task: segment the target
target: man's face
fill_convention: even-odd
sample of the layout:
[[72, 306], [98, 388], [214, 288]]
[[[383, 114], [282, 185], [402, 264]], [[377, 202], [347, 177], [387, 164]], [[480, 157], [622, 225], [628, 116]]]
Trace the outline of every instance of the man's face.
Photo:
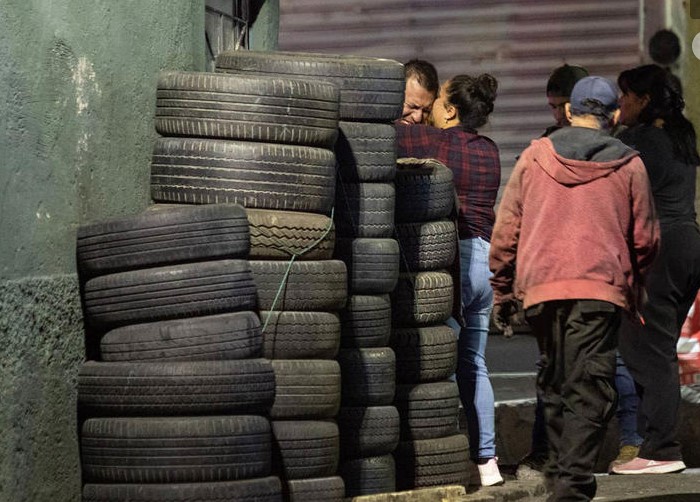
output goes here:
[[548, 94], [547, 97], [549, 107], [556, 122], [556, 125], [562, 127], [569, 126], [570, 124], [566, 117], [565, 110], [565, 104], [569, 102], [569, 98], [567, 97], [553, 96]]
[[435, 96], [420, 85], [416, 79], [412, 77], [406, 81], [405, 98], [402, 115], [400, 122], [407, 124], [416, 124], [425, 123], [430, 114]]

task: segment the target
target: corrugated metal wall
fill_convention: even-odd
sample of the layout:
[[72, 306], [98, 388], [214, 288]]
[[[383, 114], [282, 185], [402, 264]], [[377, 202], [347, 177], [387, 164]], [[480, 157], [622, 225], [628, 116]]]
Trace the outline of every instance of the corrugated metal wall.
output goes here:
[[591, 73], [615, 78], [621, 70], [640, 64], [642, 57], [640, 39], [640, 0], [332, 0], [280, 0], [279, 50], [351, 54], [391, 58], [404, 62], [416, 56], [434, 62], [442, 80], [460, 73], [476, 74], [488, 71], [499, 80], [499, 94], [491, 123], [481, 131], [495, 140], [500, 147], [505, 183], [519, 152], [553, 122], [544, 96], [546, 81], [551, 70], [564, 62], [586, 66]]

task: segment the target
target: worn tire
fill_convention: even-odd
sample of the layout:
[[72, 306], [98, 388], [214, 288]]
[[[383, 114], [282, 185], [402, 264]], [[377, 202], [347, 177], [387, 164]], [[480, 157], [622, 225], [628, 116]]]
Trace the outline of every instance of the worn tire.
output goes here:
[[450, 326], [443, 324], [431, 326], [397, 328], [393, 330], [390, 344], [396, 355], [396, 363], [397, 381], [404, 383], [416, 383], [442, 380], [448, 378], [455, 373], [457, 364], [457, 337], [454, 331]]
[[398, 159], [398, 166], [395, 179], [396, 193], [396, 222], [419, 222], [439, 220], [447, 218], [455, 208], [456, 198], [452, 171], [436, 160], [430, 159]]
[[101, 276], [88, 280], [84, 287], [84, 315], [89, 326], [95, 328], [111, 328], [124, 325], [245, 310], [254, 310], [256, 305], [256, 289], [248, 262], [244, 260], [219, 260], [208, 262], [192, 263], [137, 270]]
[[[347, 273], [345, 264], [339, 260], [307, 261], [293, 262], [290, 267], [289, 262], [285, 261], [261, 260], [250, 260], [249, 263], [258, 294], [258, 305], [260, 310], [289, 311], [327, 311], [340, 309], [345, 305], [347, 298]], [[285, 279], [285, 273], [289, 272]]]
[[250, 251], [249, 260], [289, 260], [293, 255], [299, 260], [327, 260], [332, 258], [335, 245], [335, 228], [332, 220], [327, 216], [319, 214], [287, 211], [267, 210], [250, 208], [246, 210], [250, 227]]
[[259, 317], [253, 312], [241, 312], [188, 318], [184, 319], [131, 325], [115, 329], [105, 334], [100, 341], [100, 352], [103, 361], [108, 362], [227, 360], [255, 358], [262, 356], [262, 337]]
[[395, 326], [411, 326], [441, 323], [449, 319], [452, 312], [453, 302], [453, 283], [452, 276], [446, 271], [429, 271], [414, 273], [401, 273], [396, 287], [391, 296], [392, 302], [392, 317]]
[[341, 378], [340, 367], [336, 361], [328, 360], [271, 360], [275, 375], [276, 389], [274, 403], [270, 411], [270, 417], [276, 420], [287, 419], [316, 419], [331, 418], [336, 415], [340, 406], [341, 386]]
[[394, 230], [395, 200], [395, 189], [393, 183], [351, 183], [339, 182], [336, 191], [335, 223], [338, 236], [354, 238], [359, 237], [381, 238], [392, 237]]
[[393, 404], [395, 389], [395, 356], [392, 349], [384, 347], [377, 348], [341, 349], [338, 355], [338, 362], [341, 368], [342, 380], [342, 402], [344, 406], [380, 406]]
[[412, 223], [400, 223], [395, 225], [396, 237], [399, 243], [401, 253], [400, 264], [401, 270], [413, 272], [444, 269], [452, 265], [457, 255], [458, 244], [457, 231], [454, 223], [447, 220]]
[[87, 416], [149, 416], [223, 414], [266, 414], [275, 400], [275, 377], [270, 362], [264, 358], [233, 361], [160, 362], [131, 363], [85, 362], [80, 369], [78, 379], [78, 404]]
[[462, 434], [457, 434], [452, 436], [432, 439], [405, 441], [400, 442], [396, 450], [397, 489], [401, 490], [446, 485], [468, 485], [469, 481], [469, 452], [467, 438]]
[[282, 487], [279, 477], [268, 476], [268, 477], [235, 481], [226, 481], [207, 483], [132, 484], [84, 484], [82, 495], [82, 502], [220, 502], [224, 501], [231, 502], [282, 502]]
[[392, 455], [385, 455], [376, 457], [368, 457], [348, 460], [340, 463], [339, 472], [344, 481], [346, 489], [346, 497], [355, 497], [365, 495], [396, 492], [396, 464]]
[[338, 167], [338, 178], [344, 182], [380, 182], [391, 181], [395, 178], [397, 153], [396, 146], [396, 128], [391, 124], [348, 122], [339, 122], [339, 136], [335, 146], [335, 150]]
[[450, 436], [459, 433], [459, 409], [460, 399], [457, 383], [451, 380], [445, 380], [438, 382], [407, 384], [397, 384], [394, 404], [399, 413], [401, 422], [401, 440], [428, 439]]
[[250, 244], [248, 224], [244, 208], [234, 204], [223, 204], [214, 206], [199, 207], [167, 206], [156, 205], [138, 215], [79, 226], [77, 234], [77, 261], [81, 276], [85, 278], [143, 268], [156, 267], [188, 262], [247, 257]]
[[367, 57], [291, 52], [235, 51], [222, 52], [217, 58], [216, 65], [218, 71], [247, 73], [330, 81], [337, 85], [340, 91], [340, 118], [345, 120], [360, 121], [391, 121], [400, 117], [404, 99], [405, 79], [403, 65], [396, 61]]
[[337, 418], [340, 431], [340, 450], [343, 458], [356, 458], [378, 456], [389, 454], [393, 452], [398, 443], [400, 435], [400, 422], [398, 410], [393, 406], [370, 406], [368, 407], [341, 407]]
[[340, 345], [341, 324], [337, 314], [332, 312], [260, 311], [261, 322], [266, 323], [263, 335], [263, 356], [268, 359], [335, 359]]
[[341, 346], [345, 348], [382, 347], [389, 345], [391, 330], [391, 301], [389, 295], [351, 295], [345, 308], [339, 312], [341, 321]]
[[339, 458], [339, 434], [338, 425], [330, 420], [325, 421], [313, 420], [289, 420], [285, 421], [272, 421], [272, 428], [276, 454], [279, 458], [282, 477], [286, 480], [315, 478], [333, 476], [338, 468]]
[[290, 79], [279, 76], [229, 75], [218, 73], [169, 71], [160, 73], [157, 85], [155, 124], [157, 132], [164, 136], [203, 137], [327, 147], [333, 147], [337, 137], [339, 101], [339, 91], [335, 85], [321, 80]]
[[237, 203], [249, 208], [284, 210], [329, 214], [335, 202], [335, 159], [332, 151], [304, 146], [194, 138], [158, 138], [155, 144], [151, 166], [151, 196], [156, 201], [176, 203], [203, 204]]
[[399, 275], [399, 245], [395, 239], [383, 238], [358, 238], [356, 239], [340, 239], [336, 248], [335, 256], [346, 264], [348, 275], [348, 290], [354, 294], [384, 294], [392, 292], [397, 283]]
[[82, 473], [88, 481], [99, 483], [183, 483], [228, 481], [269, 476], [271, 472], [272, 448], [272, 438], [269, 420], [260, 416], [216, 416], [209, 417], [98, 418], [85, 421], [81, 433]]
[[331, 477], [309, 479], [291, 480], [287, 481], [289, 502], [343, 502], [345, 498], [345, 486], [342, 478], [338, 476], [329, 476]]

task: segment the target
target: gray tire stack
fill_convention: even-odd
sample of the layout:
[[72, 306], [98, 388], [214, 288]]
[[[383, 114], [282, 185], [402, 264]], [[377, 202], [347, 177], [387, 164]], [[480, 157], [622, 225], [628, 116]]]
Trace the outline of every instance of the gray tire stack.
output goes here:
[[468, 484], [468, 439], [458, 431], [459, 394], [456, 382], [448, 378], [455, 373], [457, 358], [457, 343], [453, 330], [444, 323], [451, 315], [453, 304], [453, 278], [448, 270], [457, 257], [457, 234], [454, 222], [449, 219], [455, 200], [451, 171], [435, 160], [399, 159], [396, 177], [396, 233], [401, 251], [401, 274], [396, 288], [391, 296], [393, 320], [391, 343], [396, 355], [397, 390], [394, 403], [399, 412], [401, 425], [401, 440], [396, 448], [397, 488], [401, 490], [451, 484]]
[[255, 286], [247, 258], [249, 247], [248, 221], [243, 207], [233, 204], [204, 207], [157, 207], [140, 215], [81, 226], [78, 231], [77, 254], [90, 360], [82, 365], [78, 379], [83, 500], [93, 502], [145, 501], [282, 500], [281, 481], [272, 474], [272, 431], [267, 415], [274, 401], [275, 383], [272, 365], [262, 357], [262, 340], [256, 308]]
[[[318, 500], [322, 493], [326, 500], [341, 500], [344, 490], [341, 477], [336, 476], [339, 454], [339, 435], [335, 419], [340, 403], [340, 370], [336, 358], [339, 342], [340, 326], [337, 312], [347, 299], [347, 269], [342, 261], [332, 259], [334, 232], [331, 214], [335, 199], [335, 156], [332, 148], [338, 134], [338, 89], [334, 83], [293, 78], [284, 75], [234, 74], [214, 73], [201, 76], [190, 107], [172, 101], [172, 87], [182, 88], [180, 81], [162, 80], [156, 122], [162, 132], [197, 135], [214, 133], [226, 140], [191, 140], [183, 150], [181, 144], [154, 155], [152, 182], [154, 199], [179, 200], [203, 203], [234, 201], [247, 207], [251, 233], [250, 264], [258, 295], [257, 305], [262, 323], [263, 355], [271, 360], [275, 376], [275, 397], [270, 413], [273, 442], [273, 471], [281, 478], [287, 500]], [[181, 114], [189, 116], [190, 127], [179, 127]], [[212, 89], [212, 94], [201, 95], [201, 87]], [[209, 108], [213, 108], [214, 125], [210, 120]]]
[[[80, 378], [80, 409], [89, 416], [121, 417], [112, 424], [85, 422], [82, 438], [83, 471], [89, 481], [84, 494], [85, 500], [240, 500], [281, 501], [286, 491], [294, 501], [318, 494], [319, 485], [302, 483], [295, 493], [287, 474], [300, 478], [335, 473], [338, 461], [338, 432], [334, 421], [317, 426], [277, 423], [277, 418], [307, 405], [305, 418], [321, 407], [323, 418], [335, 416], [340, 402], [340, 372], [337, 361], [270, 361], [261, 357], [267, 348], [258, 313], [273, 310], [275, 301], [284, 310], [317, 310], [316, 303], [339, 308], [346, 302], [346, 268], [340, 260], [299, 261], [286, 273], [287, 262], [261, 259], [300, 245], [299, 255], [329, 257], [334, 245], [330, 212], [334, 203], [335, 157], [332, 148], [338, 133], [338, 88], [332, 83], [278, 77], [225, 75], [216, 73], [164, 72], [158, 82], [156, 129], [162, 135], [155, 144], [151, 170], [151, 196], [158, 203], [180, 204], [179, 209], [156, 209], [151, 214], [185, 211], [213, 211], [236, 202], [251, 211], [247, 214], [236, 204], [245, 232], [245, 249], [239, 255], [228, 253], [220, 262], [207, 262], [145, 272], [120, 282], [121, 292], [133, 303], [126, 306], [104, 296], [111, 286], [108, 280], [85, 283], [86, 318], [92, 326], [129, 328], [131, 323], [177, 319], [177, 327], [152, 326], [150, 339], [138, 341], [153, 359], [145, 363], [87, 363]], [[201, 324], [192, 325], [192, 316], [248, 309], [248, 317], [238, 321], [238, 330], [254, 332], [255, 343], [234, 339], [235, 329], [213, 320], [199, 350], [186, 345], [165, 354], [160, 345], [204, 334]], [[193, 230], [186, 238], [180, 232], [182, 221], [161, 227], [160, 234], [147, 236], [154, 256], [166, 254], [159, 241], [164, 234], [186, 255], [199, 245], [206, 250], [217, 249], [205, 232]], [[339, 320], [331, 314], [332, 336], [325, 349], [332, 359], [339, 343]], [[227, 225], [213, 225], [211, 233], [221, 239], [231, 234]], [[342, 480], [335, 476], [327, 493], [343, 493]], [[298, 466], [302, 442], [301, 456], [315, 461]], [[132, 344], [133, 331], [121, 335]], [[153, 304], [154, 291], [164, 299]], [[107, 471], [103, 464], [119, 460]], [[220, 338], [233, 347], [223, 347]]]
[[[393, 61], [370, 58], [315, 54], [247, 51], [222, 53], [217, 60], [217, 71], [263, 75], [272, 75], [334, 82], [340, 90], [340, 134], [335, 146], [337, 165], [336, 197], [334, 218], [338, 235], [334, 256], [347, 264], [349, 297], [340, 312], [342, 329], [341, 348], [338, 357], [342, 374], [342, 406], [338, 415], [341, 451], [340, 472], [344, 480], [346, 496], [395, 491], [395, 472], [392, 452], [398, 441], [398, 413], [392, 405], [395, 385], [394, 353], [388, 346], [391, 321], [389, 293], [394, 289], [398, 276], [398, 244], [392, 237], [394, 212], [395, 133], [390, 121], [398, 117], [403, 103], [404, 76], [402, 64]], [[326, 492], [318, 500], [332, 500]], [[322, 287], [319, 283], [308, 288]]]

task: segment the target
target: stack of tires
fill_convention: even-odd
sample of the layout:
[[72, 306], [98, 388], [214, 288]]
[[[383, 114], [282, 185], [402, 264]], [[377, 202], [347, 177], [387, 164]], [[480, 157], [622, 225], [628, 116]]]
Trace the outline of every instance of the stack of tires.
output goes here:
[[341, 461], [340, 470], [347, 496], [395, 491], [395, 467], [391, 453], [397, 444], [399, 432], [398, 412], [392, 404], [395, 387], [395, 357], [388, 343], [391, 332], [391, 314], [389, 294], [398, 280], [398, 243], [393, 238], [395, 192], [393, 182], [396, 167], [395, 132], [391, 121], [399, 117], [403, 103], [404, 77], [402, 64], [391, 60], [330, 55], [295, 53], [231, 52], [218, 56], [217, 67], [218, 71], [263, 75], [278, 75], [326, 80], [338, 85], [340, 92], [340, 134], [335, 146], [337, 165], [335, 220], [338, 236], [334, 255], [347, 265], [349, 298], [340, 313], [342, 327], [341, 348], [338, 357], [342, 374], [342, 406], [338, 415]]
[[343, 500], [344, 483], [337, 473], [339, 458], [339, 431], [335, 420], [340, 404], [340, 369], [336, 359], [340, 336], [339, 310], [347, 301], [347, 274], [344, 262], [332, 259], [335, 237], [332, 216], [336, 180], [334, 146], [338, 133], [339, 90], [334, 83], [278, 75], [216, 73], [208, 74], [164, 74], [159, 83], [156, 123], [159, 133], [191, 137], [159, 138], [152, 166], [152, 195], [155, 201], [202, 203], [238, 202], [247, 209], [251, 235], [250, 267], [257, 290], [257, 305], [262, 325], [263, 355], [270, 360], [275, 376], [275, 398], [269, 414], [273, 440], [273, 472], [281, 478], [286, 500], [292, 501]]
[[274, 401], [275, 383], [272, 364], [262, 357], [262, 340], [256, 306], [256, 289], [248, 262], [249, 234], [245, 210], [235, 203], [208, 207], [156, 207], [140, 215], [82, 226], [78, 231], [77, 254], [90, 360], [81, 367], [78, 384], [83, 496], [84, 502], [224, 500], [245, 501], [253, 500], [282, 501], [282, 488], [279, 478], [272, 476], [272, 433], [268, 413]]
[[454, 332], [445, 322], [451, 315], [453, 304], [453, 278], [448, 270], [457, 258], [457, 236], [455, 223], [449, 219], [455, 200], [451, 171], [435, 160], [399, 159], [396, 177], [396, 233], [401, 249], [401, 274], [392, 298], [393, 326], [391, 344], [395, 352], [397, 383], [395, 403], [400, 415], [401, 439], [395, 453], [397, 468], [397, 486], [400, 490], [451, 484], [469, 484], [467, 437], [459, 433], [458, 421], [459, 395], [456, 382], [450, 378], [455, 372], [457, 360], [457, 343]]

